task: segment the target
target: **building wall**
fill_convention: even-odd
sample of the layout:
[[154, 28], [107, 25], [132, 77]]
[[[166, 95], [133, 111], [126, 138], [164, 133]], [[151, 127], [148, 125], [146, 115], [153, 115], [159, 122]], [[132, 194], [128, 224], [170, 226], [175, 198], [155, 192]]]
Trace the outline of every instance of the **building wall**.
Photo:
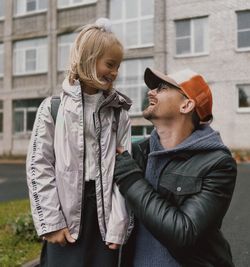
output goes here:
[[15, 17], [13, 18], [12, 31], [13, 38], [17, 39], [23, 39], [29, 37], [37, 36], [42, 35], [47, 35], [47, 23], [48, 19], [47, 12], [43, 12], [39, 14], [34, 13], [26, 16], [20, 17]]
[[[221, 132], [224, 141], [231, 148], [245, 148], [250, 149], [250, 144], [248, 140], [250, 135], [250, 113], [238, 113], [237, 108], [237, 95], [236, 84], [250, 83], [250, 70], [249, 66], [250, 52], [239, 52], [236, 48], [237, 28], [236, 11], [250, 9], [250, 2], [243, 0], [208, 0], [204, 1], [194, 0], [154, 0], [154, 46], [132, 48], [125, 51], [125, 60], [131, 59], [154, 58], [154, 67], [164, 72], [169, 73], [188, 67], [204, 75], [211, 86], [214, 99], [214, 121], [211, 125]], [[5, 19], [0, 21], [0, 43], [4, 43], [4, 77], [0, 77], [0, 98], [4, 103], [4, 131], [0, 136], [0, 154], [26, 154], [30, 134], [18, 135], [13, 135], [13, 100], [24, 99], [42, 98], [54, 94], [59, 94], [65, 73], [57, 70], [57, 39], [60, 35], [72, 32], [79, 27], [85, 24], [94, 22], [97, 17], [109, 17], [109, 0], [100, 0], [95, 3], [73, 7], [57, 9], [57, 0], [48, 0], [48, 11], [22, 16], [13, 16], [13, 0], [5, 0]], [[175, 20], [186, 19], [208, 15], [209, 25], [209, 53], [203, 56], [181, 57], [175, 57]], [[28, 39], [39, 37], [48, 37], [48, 45], [49, 61], [48, 72], [30, 75], [12, 75], [13, 61], [12, 55], [13, 45], [16, 41]], [[151, 125], [141, 115], [131, 116], [132, 126], [142, 125], [140, 126]]]
[[[167, 46], [167, 66], [166, 71], [169, 73], [186, 68], [190, 68], [204, 75], [211, 86], [214, 102], [213, 106], [214, 120], [212, 125], [215, 129], [219, 130], [225, 143], [232, 148], [250, 149], [250, 144], [249, 140], [250, 132], [250, 123], [246, 123], [250, 120], [250, 113], [239, 113], [237, 110], [237, 97], [236, 84], [246, 83], [250, 83], [250, 69], [249, 65], [250, 55], [250, 51], [242, 52], [238, 52], [236, 48], [237, 28], [237, 20], [236, 11], [250, 9], [250, 2], [242, 0], [229, 0], [231, 1], [221, 0], [216, 1], [210, 0], [203, 1], [193, 0], [167, 0], [166, 12], [167, 22], [167, 38], [166, 42]], [[175, 29], [174, 20], [198, 17], [201, 16], [208, 16], [209, 23], [209, 54], [204, 56], [175, 58]]]
[[[59, 94], [61, 90], [61, 85], [66, 73], [57, 70], [57, 39], [59, 35], [70, 33], [87, 23], [92, 23], [99, 17], [109, 17], [109, 0], [98, 1], [93, 3], [63, 8], [57, 8], [57, 0], [52, 0], [48, 1], [48, 9], [44, 11], [15, 16], [13, 14], [14, 0], [5, 1], [5, 19], [0, 21], [0, 40], [4, 45], [4, 78], [0, 78], [0, 98], [4, 103], [4, 120], [3, 124], [4, 130], [0, 137], [0, 154], [11, 154], [18, 155], [26, 153], [30, 137], [30, 133], [14, 134], [13, 123], [15, 118], [13, 114], [14, 101], [19, 100], [35, 99], [37, 98], [41, 99], [53, 94]], [[43, 73], [28, 75], [13, 75], [13, 48], [16, 41], [26, 40], [36, 38], [42, 38], [45, 37], [48, 39], [48, 51], [49, 63], [47, 72]], [[155, 0], [155, 13], [162, 12], [155, 19], [157, 33], [155, 37], [157, 40], [157, 45], [150, 47], [134, 48], [125, 51], [125, 60], [129, 59], [152, 58], [155, 53], [158, 58], [157, 62], [159, 66], [165, 66], [165, 47], [163, 43], [159, 41], [164, 33], [165, 16], [162, 7], [165, 6], [165, 1], [159, 0]], [[140, 116], [131, 117], [132, 125], [149, 125], [151, 124]]]
[[[17, 135], [13, 134], [13, 100], [39, 98], [44, 98], [50, 95], [59, 93], [61, 89], [61, 84], [65, 73], [57, 71], [57, 38], [60, 34], [72, 32], [83, 25], [95, 21], [97, 15], [106, 16], [107, 8], [106, 9], [107, 1], [99, 1], [95, 3], [67, 8], [57, 8], [57, 0], [52, 0], [48, 1], [48, 9], [44, 12], [39, 12], [17, 16], [13, 16], [13, 0], [5, 1], [5, 15], [4, 19], [0, 21], [0, 40], [4, 45], [4, 78], [0, 78], [0, 98], [4, 103], [4, 118], [3, 125], [4, 131], [0, 136], [0, 155], [5, 154], [21, 155], [26, 153], [30, 137], [30, 133]], [[13, 45], [16, 41], [44, 37], [48, 38], [48, 42], [49, 64], [47, 73], [27, 75], [12, 75]]]

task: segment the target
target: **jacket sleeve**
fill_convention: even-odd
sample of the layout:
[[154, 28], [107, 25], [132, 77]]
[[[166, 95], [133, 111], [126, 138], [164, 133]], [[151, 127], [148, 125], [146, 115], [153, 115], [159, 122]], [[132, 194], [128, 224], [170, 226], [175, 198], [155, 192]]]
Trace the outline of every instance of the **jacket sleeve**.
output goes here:
[[[119, 191], [117, 186], [114, 182], [113, 186], [112, 199], [112, 207], [110, 216], [109, 221], [107, 227], [106, 241], [112, 243], [120, 244], [124, 244], [127, 239], [132, 227], [127, 210], [124, 198]], [[122, 109], [120, 115], [117, 137], [117, 147], [119, 146], [124, 147], [125, 150], [131, 151], [131, 128], [130, 121], [127, 110]]]
[[201, 191], [199, 193], [187, 196], [180, 206], [172, 203], [163, 197], [157, 192], [152, 187], [145, 179], [134, 179], [135, 182], [123, 193], [129, 205], [137, 217], [153, 235], [157, 239], [168, 248], [172, 250], [190, 247], [195, 244], [196, 240], [204, 234], [208, 229], [214, 225], [220, 226], [222, 220], [227, 210], [231, 200], [235, 184], [237, 170], [235, 162], [231, 157], [227, 156], [218, 163], [216, 167], [207, 174], [204, 178]]
[[46, 98], [41, 104], [37, 112], [29, 146], [27, 154], [26, 165], [27, 183], [28, 185], [32, 214], [34, 222], [38, 235], [40, 236], [49, 232], [55, 231], [66, 227], [65, 219], [60, 209], [55, 180], [55, 171], [54, 164], [55, 166], [54, 147], [54, 122], [50, 110], [51, 106], [50, 101], [51, 98]]

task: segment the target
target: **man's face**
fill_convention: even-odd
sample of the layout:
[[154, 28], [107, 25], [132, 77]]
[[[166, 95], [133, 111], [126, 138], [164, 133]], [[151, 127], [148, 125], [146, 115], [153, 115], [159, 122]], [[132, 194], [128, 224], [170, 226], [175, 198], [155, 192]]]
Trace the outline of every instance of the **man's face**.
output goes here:
[[160, 84], [157, 89], [149, 90], [148, 95], [149, 105], [143, 112], [143, 117], [151, 121], [164, 119], [164, 121], [169, 120], [175, 119], [180, 113], [180, 107], [183, 102], [185, 98], [185, 97], [181, 90], [162, 84]]

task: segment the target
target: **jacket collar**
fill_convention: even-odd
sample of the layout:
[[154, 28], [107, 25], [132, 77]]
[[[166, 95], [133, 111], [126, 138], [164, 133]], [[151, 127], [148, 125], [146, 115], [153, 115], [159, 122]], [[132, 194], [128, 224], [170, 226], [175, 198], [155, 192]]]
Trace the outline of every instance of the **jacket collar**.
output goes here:
[[125, 95], [114, 89], [113, 89], [109, 91], [103, 91], [103, 98], [101, 99], [99, 107], [105, 106], [109, 106], [115, 108], [122, 108], [128, 111], [130, 108], [132, 104], [132, 101]]
[[[100, 99], [99, 103], [97, 106], [98, 109], [103, 106], [110, 106], [116, 108], [122, 108], [126, 110], [129, 110], [132, 104], [132, 102], [130, 98], [129, 98], [125, 95], [114, 89], [112, 89], [108, 91], [103, 91], [103, 95]], [[62, 87], [65, 94], [69, 95], [74, 99], [81, 100], [82, 96], [81, 87], [79, 80], [75, 80], [74, 84], [70, 85], [67, 77], [66, 77], [63, 82]]]
[[[139, 148], [141, 152], [142, 152], [144, 156], [148, 155], [150, 152], [150, 137], [149, 137], [145, 139], [144, 139], [138, 143]], [[183, 151], [181, 152], [177, 154], [176, 153], [176, 157], [186, 159], [190, 158], [192, 155], [191, 151]]]

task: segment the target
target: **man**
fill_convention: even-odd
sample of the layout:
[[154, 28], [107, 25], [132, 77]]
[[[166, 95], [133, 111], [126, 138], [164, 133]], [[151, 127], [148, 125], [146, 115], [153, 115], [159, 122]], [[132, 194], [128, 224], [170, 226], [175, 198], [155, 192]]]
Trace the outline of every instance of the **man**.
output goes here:
[[155, 128], [148, 140], [135, 144], [133, 148], [133, 160], [126, 151], [116, 157], [115, 180], [130, 207], [134, 213], [138, 224], [130, 241], [134, 246], [124, 258], [133, 261], [124, 263], [126, 267], [164, 267], [168, 266], [203, 267], [233, 267], [233, 263], [229, 245], [223, 236], [220, 230], [223, 218], [229, 206], [234, 189], [237, 171], [236, 164], [229, 150], [223, 143], [218, 132], [214, 131], [209, 125], [212, 120], [212, 95], [209, 87], [202, 76], [190, 70], [185, 70], [168, 76], [158, 71], [146, 68], [144, 78], [146, 85], [151, 89], [148, 93], [149, 106], [143, 112], [144, 117], [152, 122]]

